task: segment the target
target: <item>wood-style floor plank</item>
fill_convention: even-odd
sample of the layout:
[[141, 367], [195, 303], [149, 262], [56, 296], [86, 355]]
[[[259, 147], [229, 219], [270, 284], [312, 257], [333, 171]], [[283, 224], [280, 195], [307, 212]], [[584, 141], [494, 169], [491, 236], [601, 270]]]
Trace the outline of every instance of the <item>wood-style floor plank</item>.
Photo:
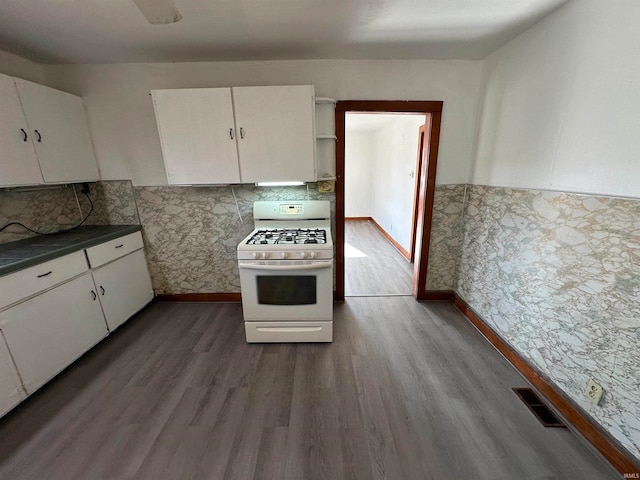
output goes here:
[[527, 384], [450, 303], [418, 303], [411, 297], [355, 297], [335, 306], [335, 341], [330, 344], [245, 344], [240, 304], [152, 304], [3, 419], [0, 423], [0, 479], [20, 480], [275, 479], [281, 480], [320, 479], [477, 479], [484, 480], [529, 479], [611, 479], [620, 477], [568, 430], [544, 428], [509, 388]]
[[413, 266], [380, 232], [370, 221], [347, 221], [345, 225], [345, 257], [344, 261], [345, 275], [345, 296], [382, 295], [412, 295]]

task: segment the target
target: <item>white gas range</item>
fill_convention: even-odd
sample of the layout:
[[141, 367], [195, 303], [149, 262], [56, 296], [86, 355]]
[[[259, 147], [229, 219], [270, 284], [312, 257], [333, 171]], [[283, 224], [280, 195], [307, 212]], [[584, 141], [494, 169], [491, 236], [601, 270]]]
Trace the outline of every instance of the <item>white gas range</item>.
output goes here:
[[330, 205], [328, 201], [269, 201], [254, 203], [255, 230], [239, 244], [237, 249], [246, 337], [249, 343], [276, 342], [332, 342], [333, 294], [333, 245], [330, 226]]

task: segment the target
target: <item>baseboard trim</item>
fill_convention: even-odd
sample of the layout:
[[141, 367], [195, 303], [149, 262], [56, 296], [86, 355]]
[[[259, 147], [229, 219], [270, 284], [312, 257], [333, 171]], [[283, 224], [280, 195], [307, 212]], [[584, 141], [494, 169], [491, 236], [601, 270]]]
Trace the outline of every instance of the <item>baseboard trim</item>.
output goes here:
[[410, 263], [411, 257], [410, 253], [399, 244], [392, 236], [371, 217], [345, 217], [344, 221], [367, 221], [371, 223]]
[[496, 349], [536, 388], [571, 425], [578, 432], [617, 470], [622, 474], [629, 474], [636, 475], [640, 470], [640, 466], [635, 463], [630, 453], [626, 452], [623, 446], [600, 427], [578, 406], [563, 394], [532, 365], [517, 352], [498, 334], [462, 299], [457, 295], [453, 295], [453, 303]]
[[407, 261], [411, 261], [411, 257], [410, 253], [399, 244], [391, 235], [372, 218], [369, 218], [370, 221], [387, 240], [404, 256]]
[[447, 290], [426, 290], [422, 298], [417, 298], [417, 300], [432, 301], [441, 301], [445, 300], [450, 301], [454, 300], [455, 295], [453, 291]]
[[158, 302], [214, 302], [229, 303], [231, 302], [236, 303], [241, 301], [241, 293], [189, 293], [187, 294], [167, 294], [157, 295], [154, 299]]

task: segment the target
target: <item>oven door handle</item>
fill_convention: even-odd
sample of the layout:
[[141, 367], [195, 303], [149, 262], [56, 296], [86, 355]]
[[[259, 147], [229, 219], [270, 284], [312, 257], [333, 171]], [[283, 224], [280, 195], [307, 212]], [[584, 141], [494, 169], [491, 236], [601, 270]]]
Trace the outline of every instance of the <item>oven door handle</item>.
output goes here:
[[278, 265], [257, 264], [249, 263], [239, 263], [239, 268], [244, 269], [276, 271], [308, 270], [323, 268], [331, 268], [333, 264], [332, 260], [325, 262], [315, 262], [310, 264]]

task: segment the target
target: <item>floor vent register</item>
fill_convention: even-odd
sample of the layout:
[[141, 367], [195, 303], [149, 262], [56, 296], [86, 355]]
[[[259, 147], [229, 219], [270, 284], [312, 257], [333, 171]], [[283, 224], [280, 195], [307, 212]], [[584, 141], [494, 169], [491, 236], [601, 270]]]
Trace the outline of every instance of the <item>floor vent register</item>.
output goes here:
[[515, 393], [525, 404], [542, 424], [547, 427], [567, 428], [562, 422], [543, 402], [531, 388], [511, 388]]

